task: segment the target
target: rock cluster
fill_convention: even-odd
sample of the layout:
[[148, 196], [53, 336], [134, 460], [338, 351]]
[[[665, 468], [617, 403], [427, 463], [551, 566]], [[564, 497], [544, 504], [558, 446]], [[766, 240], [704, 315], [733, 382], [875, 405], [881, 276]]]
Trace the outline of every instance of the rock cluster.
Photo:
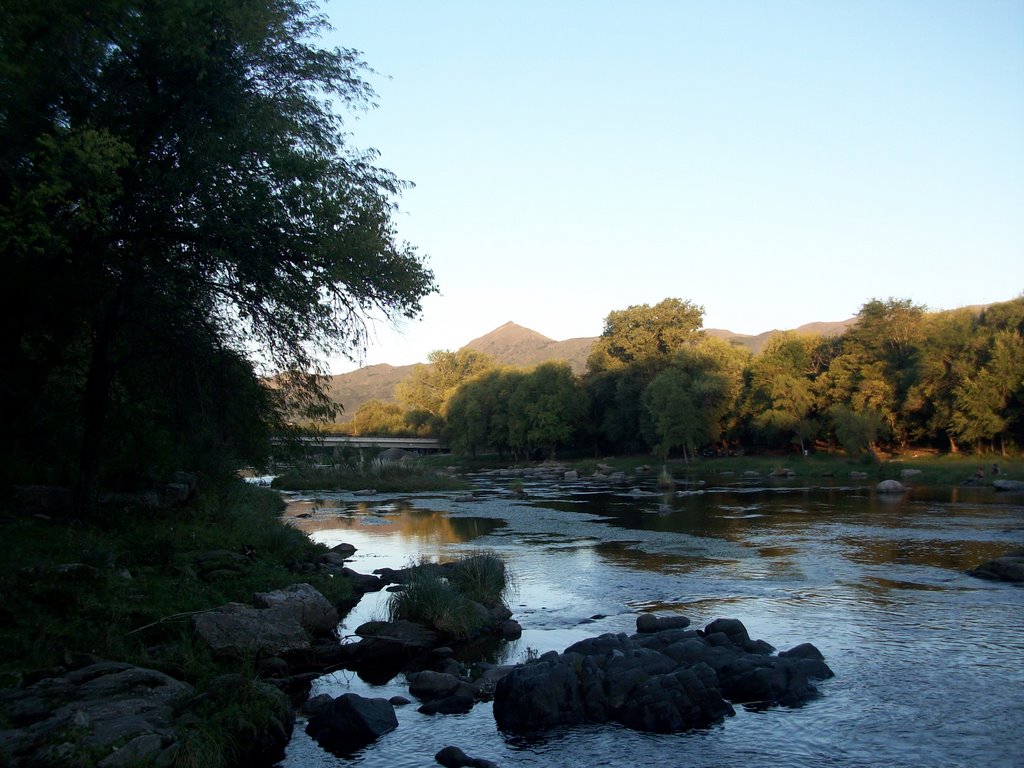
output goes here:
[[242, 685], [248, 698], [261, 700], [263, 706], [255, 708], [270, 715], [267, 723], [234, 722], [237, 732], [231, 735], [250, 752], [241, 756], [245, 764], [256, 764], [256, 760], [270, 761], [282, 752], [291, 734], [294, 717], [288, 698], [270, 685], [248, 682], [239, 675], [225, 675], [212, 681], [205, 692], [197, 694], [194, 688], [161, 672], [124, 663], [97, 661], [55, 677], [45, 678], [26, 688], [0, 690], [0, 708], [7, 723], [0, 733], [0, 753], [5, 759], [4, 765], [21, 766], [94, 764], [99, 768], [132, 768], [140, 765], [169, 767], [183, 761], [183, 737], [189, 732], [190, 724], [200, 727], [200, 720], [193, 711], [208, 703], [218, 708], [237, 698]]
[[832, 673], [815, 647], [808, 643], [774, 656], [774, 648], [762, 640], [752, 640], [740, 620], [719, 618], [699, 632], [680, 627], [659, 628], [656, 623], [643, 618], [644, 630], [635, 635], [607, 634], [576, 643], [560, 654], [551, 652], [510, 672], [497, 683], [493, 713], [500, 728], [517, 732], [541, 730], [572, 724], [616, 722], [640, 731], [675, 732], [706, 726], [734, 713], [731, 703], [796, 706], [817, 695], [811, 680], [831, 677]]

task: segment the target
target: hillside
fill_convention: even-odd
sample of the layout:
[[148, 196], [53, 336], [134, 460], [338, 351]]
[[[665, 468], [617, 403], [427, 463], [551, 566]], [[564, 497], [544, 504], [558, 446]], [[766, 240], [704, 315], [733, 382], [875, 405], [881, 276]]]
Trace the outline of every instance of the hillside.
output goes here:
[[[736, 334], [726, 329], [705, 329], [705, 333], [709, 336], [746, 347], [754, 354], [759, 354], [773, 336], [782, 331], [776, 330], [767, 331], [757, 335]], [[819, 322], [809, 323], [792, 330], [799, 334], [816, 336], [835, 335], [841, 334], [855, 322], [855, 317], [844, 321], [832, 322]]]
[[518, 325], [513, 322], [508, 322], [493, 331], [467, 343], [463, 348], [487, 354], [500, 364], [531, 368], [544, 362], [559, 361], [568, 363], [574, 372], [578, 375], [585, 371], [587, 358], [595, 338], [593, 337], [571, 339], [563, 341], [555, 341], [536, 332]]
[[[507, 322], [498, 328], [465, 344], [462, 348], [487, 354], [500, 364], [531, 368], [548, 361], [564, 361], [578, 375], [585, 371], [587, 358], [596, 336], [556, 341], [513, 322]], [[395, 402], [394, 386], [409, 375], [415, 366], [394, 366], [382, 364], [365, 367], [349, 373], [333, 376], [328, 390], [331, 398], [345, 407], [342, 422], [356, 412], [363, 403], [374, 399]], [[771, 337], [780, 331], [774, 330], [757, 335], [738, 334], [722, 329], [705, 329], [708, 335], [747, 347], [755, 354], [761, 351]], [[851, 319], [838, 322], [819, 322], [806, 324], [794, 330], [799, 333], [814, 335], [840, 334], [855, 321]]]

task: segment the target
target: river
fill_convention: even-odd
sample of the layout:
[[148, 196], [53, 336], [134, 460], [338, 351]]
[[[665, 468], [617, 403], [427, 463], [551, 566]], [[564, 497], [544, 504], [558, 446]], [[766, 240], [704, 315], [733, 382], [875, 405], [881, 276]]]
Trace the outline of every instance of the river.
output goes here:
[[[313, 517], [295, 521], [314, 539], [331, 546], [345, 541], [359, 548], [350, 566], [363, 573], [487, 549], [504, 557], [517, 581], [511, 608], [524, 629], [521, 640], [502, 644], [486, 660], [508, 664], [606, 632], [634, 632], [638, 612], [683, 613], [699, 628], [717, 617], [740, 618], [752, 635], [782, 650], [808, 641], [820, 648], [836, 677], [818, 684], [822, 696], [799, 708], [746, 709], [708, 729], [672, 735], [638, 733], [612, 725], [567, 728], [534, 737], [505, 735], [496, 728], [489, 703], [478, 703], [468, 715], [421, 715], [414, 704], [397, 708], [400, 727], [351, 757], [339, 758], [324, 751], [304, 733], [301, 718], [280, 767], [297, 768], [355, 765], [371, 768], [429, 768], [438, 749], [451, 744], [503, 766], [734, 766], [1024, 766], [1024, 631], [1024, 588], [972, 578], [963, 571], [1024, 544], [1024, 497], [983, 488], [913, 488], [902, 496], [877, 495], [869, 485], [805, 486], [798, 479], [750, 485], [737, 480], [660, 496], [652, 481], [615, 488], [587, 483], [525, 482], [528, 500], [513, 500], [505, 480], [481, 474], [472, 502], [435, 494], [358, 499], [350, 494], [290, 494], [290, 513], [308, 511]], [[402, 676], [384, 685], [370, 685], [349, 671], [317, 679], [312, 694], [409, 695]], [[343, 636], [368, 619], [383, 617], [387, 593], [368, 594], [340, 625]]]

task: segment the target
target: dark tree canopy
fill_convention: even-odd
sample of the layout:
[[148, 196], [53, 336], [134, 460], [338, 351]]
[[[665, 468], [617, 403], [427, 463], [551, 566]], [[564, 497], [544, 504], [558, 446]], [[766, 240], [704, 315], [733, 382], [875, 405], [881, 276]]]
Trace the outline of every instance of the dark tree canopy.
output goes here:
[[[394, 199], [405, 185], [376, 164], [374, 153], [349, 146], [340, 109], [370, 107], [373, 93], [361, 76], [367, 70], [354, 51], [322, 49], [316, 42], [326, 23], [312, 3], [287, 0], [92, 0], [7, 0], [0, 25], [0, 243], [6, 268], [0, 303], [4, 330], [0, 358], [6, 373], [4, 399], [13, 430], [45, 453], [60, 441], [44, 439], [60, 427], [79, 447], [78, 482], [94, 486], [101, 456], [129, 430], [213, 430], [221, 447], [231, 447], [239, 424], [209, 412], [231, 387], [255, 387], [251, 410], [237, 417], [267, 422], [284, 404], [326, 404], [312, 375], [327, 354], [359, 354], [371, 315], [391, 319], [419, 315], [421, 299], [435, 290], [433, 275], [411, 246], [397, 241], [393, 227]], [[276, 388], [260, 392], [254, 353], [282, 373]]]

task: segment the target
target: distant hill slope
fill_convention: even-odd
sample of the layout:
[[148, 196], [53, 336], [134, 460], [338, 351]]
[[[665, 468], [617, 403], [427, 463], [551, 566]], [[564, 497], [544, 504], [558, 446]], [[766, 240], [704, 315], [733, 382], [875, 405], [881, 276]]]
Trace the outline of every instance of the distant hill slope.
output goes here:
[[595, 337], [570, 339], [565, 341], [555, 341], [536, 332], [518, 325], [510, 321], [491, 332], [467, 343], [463, 348], [487, 354], [500, 364], [531, 368], [544, 362], [555, 361], [567, 362], [577, 375], [585, 371], [587, 357], [594, 342]]
[[[486, 354], [500, 364], [528, 368], [550, 361], [565, 361], [578, 376], [586, 370], [586, 361], [596, 337], [575, 338], [563, 341], [556, 341], [510, 321], [489, 333], [468, 342], [462, 349], [469, 349]], [[415, 366], [395, 366], [380, 364], [333, 376], [329, 388], [329, 397], [345, 406], [342, 422], [354, 414], [362, 404], [370, 400], [396, 401], [393, 387], [409, 375]], [[755, 354], [761, 351], [772, 336], [781, 331], [773, 330], [754, 336], [734, 333], [723, 329], [705, 329], [708, 335], [747, 347]], [[856, 320], [852, 318], [841, 322], [817, 322], [800, 326], [795, 332], [811, 335], [841, 334]]]
[[[719, 329], [705, 329], [705, 333], [709, 336], [747, 347], [754, 354], [760, 353], [771, 338], [782, 331], [772, 330], [756, 335], [737, 334], [727, 330]], [[851, 318], [847, 320], [835, 322], [818, 322], [806, 324], [791, 330], [795, 333], [814, 336], [837, 335], [844, 333], [857, 319]]]
[[367, 401], [374, 400], [395, 401], [393, 391], [396, 384], [409, 376], [414, 366], [393, 366], [386, 364], [381, 364], [364, 367], [348, 373], [332, 376], [327, 390], [330, 398], [344, 407], [344, 412], [338, 420], [346, 421]]

